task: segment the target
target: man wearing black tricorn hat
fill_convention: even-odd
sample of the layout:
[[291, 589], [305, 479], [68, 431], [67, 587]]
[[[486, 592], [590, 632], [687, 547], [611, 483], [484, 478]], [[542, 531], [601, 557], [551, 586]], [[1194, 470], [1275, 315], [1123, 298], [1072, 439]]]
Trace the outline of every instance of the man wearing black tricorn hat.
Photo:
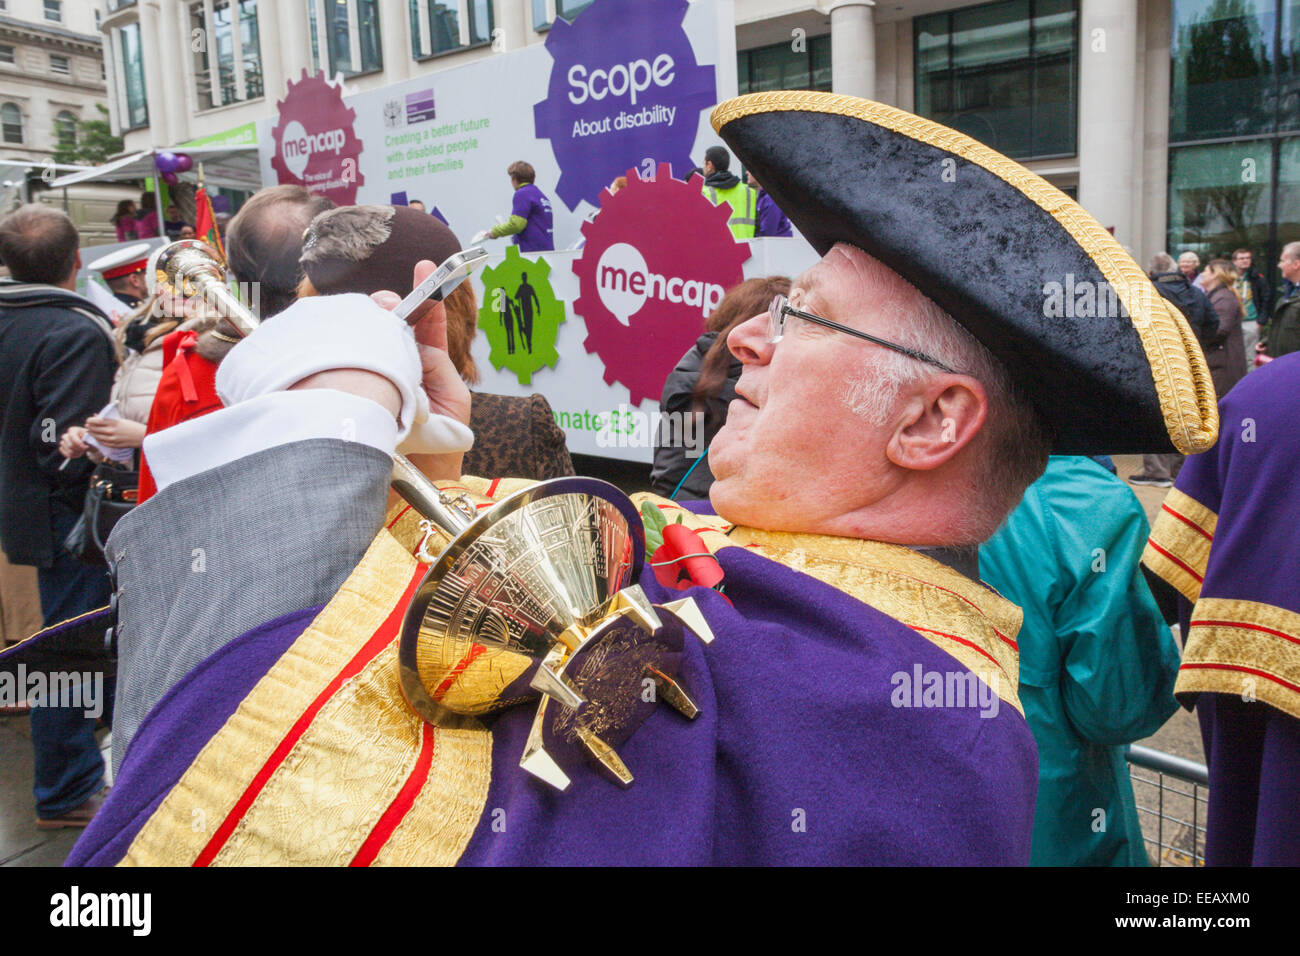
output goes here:
[[[692, 514], [663, 499], [643, 499], [664, 542], [639, 579], [648, 600], [663, 608], [682, 594], [653, 572], [684, 577], [707, 625], [694, 624], [674, 666], [699, 715], [692, 721], [657, 705], [602, 766], [634, 775], [630, 787], [611, 784], [596, 765], [568, 762], [562, 774], [531, 771], [535, 706], [513, 705], [467, 724], [426, 723], [405, 705], [387, 622], [400, 614], [422, 571], [410, 555], [423, 537], [400, 510], [326, 607], [272, 621], [219, 650], [192, 677], [189, 696], [167, 697], [152, 712], [126, 754], [107, 817], [77, 847], [75, 862], [252, 863], [877, 863], [878, 864], [1026, 864], [1036, 787], [1036, 754], [1017, 696], [1019, 610], [978, 583], [973, 554], [1041, 471], [1048, 454], [1179, 450], [1191, 454], [1211, 446], [1217, 430], [1214, 389], [1187, 323], [1161, 300], [1140, 269], [1090, 216], [1048, 183], [961, 134], [898, 110], [843, 95], [765, 92], [730, 100], [713, 111], [714, 127], [823, 257], [780, 299], [731, 334], [729, 346], [745, 366], [727, 424], [710, 449], [715, 514]], [[492, 653], [442, 661], [418, 647], [419, 676], [429, 697], [449, 706], [494, 677]], [[1123, 307], [1082, 318], [1043, 308], [1047, 283], [1110, 287]], [[347, 319], [327, 299], [299, 305], [320, 369], [326, 354], [341, 369], [357, 367], [343, 335], [331, 340], [305, 309], [328, 310], [332, 329]], [[222, 365], [231, 394], [255, 395], [259, 329]], [[266, 454], [236, 457], [212, 469], [226, 482], [273, 491]], [[457, 476], [453, 461], [442, 476], [485, 506], [521, 486]], [[425, 361], [421, 382], [432, 403], [457, 387]], [[238, 524], [223, 517], [218, 495], [209, 532], [240, 548]], [[164, 494], [201, 496], [207, 472], [177, 480]], [[312, 443], [273, 457], [274, 468], [290, 470]], [[399, 362], [367, 365], [409, 389]], [[206, 439], [220, 445], [220, 415], [203, 418]], [[201, 834], [191, 824], [196, 806], [218, 821]], [[951, 262], [990, 264], [979, 276], [951, 271]], [[356, 313], [357, 331], [383, 326], [382, 316]], [[233, 670], [254, 656], [265, 664], [254, 676]], [[289, 574], [292, 556], [281, 555], [266, 574]], [[269, 392], [250, 400], [269, 410], [279, 399]], [[122, 523], [149, 521], [148, 503]]]

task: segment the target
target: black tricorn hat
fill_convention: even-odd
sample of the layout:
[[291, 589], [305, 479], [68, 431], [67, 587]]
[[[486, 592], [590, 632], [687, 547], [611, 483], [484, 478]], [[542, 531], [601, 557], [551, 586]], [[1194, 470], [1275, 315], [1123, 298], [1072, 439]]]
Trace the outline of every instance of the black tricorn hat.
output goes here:
[[1057, 188], [1013, 161], [961, 133], [893, 107], [839, 94], [781, 91], [746, 95], [723, 102], [712, 112], [713, 127], [820, 255], [840, 241], [856, 246], [894, 270], [963, 325], [1003, 363], [1051, 429], [1055, 454], [1201, 452], [1214, 445], [1218, 431], [1216, 395], [1203, 354], [1184, 317], [1160, 296], [1137, 263], [1096, 220]]

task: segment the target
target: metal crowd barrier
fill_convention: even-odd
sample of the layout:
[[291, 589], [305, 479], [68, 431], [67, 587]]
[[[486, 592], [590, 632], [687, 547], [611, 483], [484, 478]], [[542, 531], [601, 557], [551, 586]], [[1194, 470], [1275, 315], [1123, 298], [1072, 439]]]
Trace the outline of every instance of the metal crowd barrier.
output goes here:
[[[1209, 791], [1208, 771], [1204, 764], [1134, 744], [1128, 750], [1127, 757], [1145, 841], [1151, 848], [1155, 866], [1204, 866], [1205, 822]], [[1156, 837], [1151, 839], [1147, 824], [1153, 817]], [[1154, 802], [1154, 806], [1143, 806], [1144, 802]]]

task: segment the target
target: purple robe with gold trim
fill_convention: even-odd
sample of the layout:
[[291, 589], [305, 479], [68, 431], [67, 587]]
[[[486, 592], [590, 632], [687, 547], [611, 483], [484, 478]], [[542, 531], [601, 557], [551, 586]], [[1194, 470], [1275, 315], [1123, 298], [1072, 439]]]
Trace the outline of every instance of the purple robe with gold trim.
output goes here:
[[1300, 469], [1295, 396], [1300, 393], [1300, 355], [1283, 357], [1248, 375], [1220, 402], [1221, 436], [1214, 449], [1188, 459], [1162, 507], [1143, 556], [1144, 563], [1177, 591], [1185, 648], [1174, 695], [1187, 707], [1195, 706], [1201, 725], [1210, 778], [1205, 861], [1213, 865], [1300, 865], [1300, 665], [1300, 540], [1296, 533], [1300, 505], [1293, 491]]
[[[231, 642], [178, 683], [146, 718], [127, 752], [111, 798], [69, 857], [70, 864], [1026, 864], [1028, 860], [1037, 767], [1034, 744], [1016, 700], [1015, 609], [993, 593], [929, 559], [897, 546], [730, 528], [711, 518], [699, 519], [726, 575], [726, 594], [691, 589], [716, 636], [709, 646], [690, 637], [678, 675], [702, 708], [694, 722], [660, 706], [618, 751], [637, 779], [627, 790], [580, 765], [567, 792], [555, 791], [518, 768], [534, 707], [515, 707], [471, 730], [435, 730], [406, 708], [397, 684], [395, 649], [400, 612], [422, 569], [413, 557], [413, 521], [405, 518], [379, 537], [330, 605], [284, 616]], [[640, 581], [653, 603], [684, 595], [660, 586], [648, 570]], [[874, 595], [910, 626], [851, 595]], [[473, 680], [473, 663], [447, 680]]]

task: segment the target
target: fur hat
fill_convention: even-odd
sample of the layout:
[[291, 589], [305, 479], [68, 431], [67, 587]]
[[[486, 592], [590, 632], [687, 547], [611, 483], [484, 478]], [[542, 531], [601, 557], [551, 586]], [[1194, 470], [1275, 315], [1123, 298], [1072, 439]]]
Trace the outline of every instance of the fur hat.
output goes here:
[[412, 291], [414, 265], [425, 258], [439, 264], [461, 249], [460, 243], [445, 224], [435, 217], [409, 208], [380, 205], [361, 205], [326, 210], [313, 219], [304, 234], [303, 249], [300, 261], [305, 275], [320, 294], [360, 293], [367, 294], [386, 289], [404, 297]]

